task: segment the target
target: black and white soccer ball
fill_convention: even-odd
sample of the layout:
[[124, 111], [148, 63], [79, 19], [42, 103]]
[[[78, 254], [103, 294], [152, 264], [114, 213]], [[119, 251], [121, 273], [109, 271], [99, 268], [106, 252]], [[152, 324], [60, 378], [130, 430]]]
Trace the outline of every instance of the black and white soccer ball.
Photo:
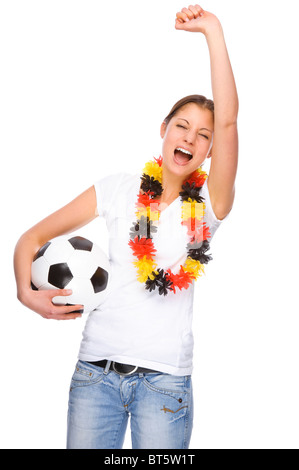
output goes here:
[[88, 239], [79, 236], [75, 236], [71, 238], [59, 237], [48, 242], [38, 251], [33, 260], [31, 270], [31, 284], [33, 289], [37, 290], [60, 289], [72, 289], [72, 294], [68, 296], [57, 296], [53, 298], [53, 303], [60, 305], [68, 305], [77, 304], [84, 305], [84, 309], [82, 313], [89, 313], [101, 304], [107, 296], [110, 271], [110, 266], [108, 258], [102, 249]]

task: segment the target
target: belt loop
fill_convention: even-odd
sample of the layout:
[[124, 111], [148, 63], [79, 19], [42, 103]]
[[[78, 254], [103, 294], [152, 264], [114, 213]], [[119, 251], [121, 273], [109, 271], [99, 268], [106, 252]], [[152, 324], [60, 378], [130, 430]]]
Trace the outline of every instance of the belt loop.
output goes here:
[[144, 373], [139, 373], [139, 377], [140, 379], [144, 377]]
[[112, 361], [107, 360], [106, 366], [105, 367], [104, 374], [107, 375], [109, 371], [110, 367]]

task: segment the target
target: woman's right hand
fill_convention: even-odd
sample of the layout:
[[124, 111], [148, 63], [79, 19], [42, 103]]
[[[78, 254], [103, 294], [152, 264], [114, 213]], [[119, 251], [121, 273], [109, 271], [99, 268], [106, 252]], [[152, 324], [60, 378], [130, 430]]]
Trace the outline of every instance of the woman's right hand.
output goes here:
[[36, 291], [29, 288], [22, 296], [19, 300], [27, 307], [40, 315], [45, 319], [68, 320], [75, 319], [83, 315], [79, 313], [71, 313], [73, 312], [83, 310], [84, 306], [80, 305], [72, 305], [68, 306], [64, 305], [55, 305], [52, 300], [55, 296], [66, 296], [71, 295], [72, 291], [67, 289], [60, 289], [42, 290]]

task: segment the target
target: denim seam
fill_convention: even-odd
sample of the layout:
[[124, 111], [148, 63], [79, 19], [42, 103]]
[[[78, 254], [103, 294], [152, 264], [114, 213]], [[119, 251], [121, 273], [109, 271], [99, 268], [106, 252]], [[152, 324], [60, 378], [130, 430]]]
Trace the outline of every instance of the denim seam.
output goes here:
[[188, 405], [187, 411], [185, 415], [185, 425], [184, 429], [183, 444], [183, 449], [186, 449], [188, 447], [187, 440], [187, 434], [189, 423], [189, 416], [190, 410], [189, 412], [189, 407]]
[[84, 369], [79, 367], [76, 367], [76, 371], [75, 372], [82, 375], [87, 377], [91, 377], [90, 374], [94, 374], [93, 375], [95, 374], [88, 369]]
[[126, 412], [128, 411], [126, 411], [122, 418], [122, 421], [121, 421], [117, 430], [115, 433], [113, 445], [113, 448], [117, 448], [115, 446], [116, 442], [120, 441], [119, 440], [120, 431], [122, 428], [123, 424], [127, 418], [128, 413]]
[[[171, 396], [168, 394], [181, 394], [188, 395], [189, 392], [187, 391], [183, 391], [170, 389], [166, 389], [158, 388], [149, 383], [146, 379], [142, 380], [146, 387], [153, 391], [155, 391], [164, 395], [166, 395]], [[175, 397], [171, 397], [173, 398], [177, 400], [177, 398]]]
[[72, 379], [71, 382], [71, 388], [74, 389], [72, 388], [86, 387], [90, 386], [95, 385], [102, 381], [105, 378], [102, 376], [96, 380], [84, 381], [77, 381]]
[[[132, 384], [131, 397], [132, 395], [131, 401], [130, 399], [129, 403], [123, 405], [126, 410], [128, 410], [129, 405], [135, 400], [136, 390], [136, 385], [134, 384]], [[123, 395], [122, 397], [122, 401], [124, 404]]]
[[185, 424], [184, 433], [183, 448], [186, 449], [187, 449], [189, 445], [189, 441], [190, 439], [189, 438], [187, 443], [187, 437], [190, 424], [192, 425], [192, 419], [190, 423], [190, 415], [192, 411], [192, 391], [191, 376], [190, 378], [190, 387], [189, 391], [188, 404], [187, 411], [185, 417]]

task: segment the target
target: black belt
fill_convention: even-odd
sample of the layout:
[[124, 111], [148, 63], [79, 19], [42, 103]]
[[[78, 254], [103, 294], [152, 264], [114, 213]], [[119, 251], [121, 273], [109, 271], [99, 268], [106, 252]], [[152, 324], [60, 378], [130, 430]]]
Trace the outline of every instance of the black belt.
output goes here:
[[[120, 363], [112, 361], [110, 365], [108, 370], [111, 370], [122, 376], [127, 376], [140, 373], [159, 373], [158, 371], [141, 367], [130, 365]], [[106, 368], [107, 363], [111, 361], [105, 360], [100, 360], [102, 361], [88, 362], [90, 363], [97, 366], [104, 368]]]

